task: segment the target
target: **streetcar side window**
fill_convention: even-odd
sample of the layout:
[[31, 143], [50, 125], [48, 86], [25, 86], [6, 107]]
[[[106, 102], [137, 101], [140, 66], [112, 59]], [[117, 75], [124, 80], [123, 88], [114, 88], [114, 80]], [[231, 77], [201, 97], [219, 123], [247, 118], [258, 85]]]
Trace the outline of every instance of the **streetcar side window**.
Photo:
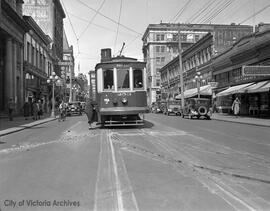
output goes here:
[[129, 70], [117, 70], [117, 77], [118, 89], [128, 89], [130, 88], [129, 77]]
[[136, 89], [143, 88], [143, 71], [139, 69], [135, 69], [133, 73], [133, 80], [134, 88]]
[[114, 89], [114, 85], [113, 74], [113, 70], [111, 69], [106, 69], [108, 70], [104, 70], [103, 73], [103, 80], [104, 90], [109, 90]]

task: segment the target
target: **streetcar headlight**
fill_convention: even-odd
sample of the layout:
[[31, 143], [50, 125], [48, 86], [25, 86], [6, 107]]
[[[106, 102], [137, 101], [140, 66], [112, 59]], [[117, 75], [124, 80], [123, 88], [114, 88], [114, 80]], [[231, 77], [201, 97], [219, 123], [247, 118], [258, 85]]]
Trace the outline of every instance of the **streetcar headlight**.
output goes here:
[[127, 98], [123, 97], [125, 98], [122, 98], [122, 102], [123, 104], [127, 104], [128, 101]]

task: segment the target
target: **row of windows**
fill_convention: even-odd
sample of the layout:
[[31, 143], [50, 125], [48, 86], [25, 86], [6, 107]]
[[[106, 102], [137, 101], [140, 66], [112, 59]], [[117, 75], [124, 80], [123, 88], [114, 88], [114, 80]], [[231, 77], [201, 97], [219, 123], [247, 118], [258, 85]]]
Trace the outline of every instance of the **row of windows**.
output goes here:
[[[169, 34], [161, 33], [157, 33], [155, 34], [154, 35], [154, 41], [177, 41], [179, 40], [179, 36], [178, 33]], [[192, 34], [190, 34], [185, 33], [181, 34], [181, 41], [184, 42], [190, 42], [194, 43], [198, 41], [201, 37], [202, 35], [190, 33]]]
[[[118, 71], [117, 69], [117, 89], [119, 90], [123, 90], [130, 89], [130, 71], [127, 69], [122, 69], [124, 70], [119, 69]], [[103, 71], [103, 86], [104, 90], [115, 90], [114, 70], [110, 69], [108, 69]], [[133, 88], [136, 89], [142, 89], [143, 87], [143, 71], [139, 69], [135, 69], [134, 71], [133, 69]]]
[[27, 43], [27, 53], [26, 51], [27, 56], [26, 61], [30, 63], [38, 68], [43, 69], [41, 70], [45, 70], [45, 67], [46, 57], [33, 46], [28, 42]]
[[183, 62], [183, 67], [184, 71], [187, 71], [195, 67], [203, 64], [207, 62], [211, 59], [212, 52], [210, 47], [207, 48], [202, 50], [203, 51], [198, 52], [194, 55]]

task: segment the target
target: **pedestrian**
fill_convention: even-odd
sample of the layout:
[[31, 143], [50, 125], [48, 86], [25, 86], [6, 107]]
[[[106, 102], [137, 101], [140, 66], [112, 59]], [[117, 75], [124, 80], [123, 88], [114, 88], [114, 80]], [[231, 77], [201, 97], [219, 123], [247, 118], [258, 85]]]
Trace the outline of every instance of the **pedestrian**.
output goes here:
[[241, 103], [239, 99], [238, 98], [237, 96], [236, 98], [233, 102], [232, 107], [233, 112], [236, 117], [239, 115], [240, 111], [240, 107]]
[[38, 102], [34, 101], [33, 106], [33, 119], [36, 120], [38, 119], [38, 110], [39, 112]]
[[38, 119], [40, 119], [43, 114], [42, 105], [41, 100], [38, 100]]
[[97, 121], [96, 105], [95, 107], [94, 103], [92, 99], [87, 99], [86, 103], [85, 112], [87, 116], [88, 119], [89, 129], [92, 129], [92, 123], [96, 121]]
[[12, 98], [10, 98], [7, 106], [8, 110], [8, 116], [10, 121], [13, 121], [13, 114], [15, 107], [15, 105]]
[[25, 120], [28, 120], [28, 116], [29, 117], [31, 113], [30, 102], [29, 104], [28, 100], [26, 100], [23, 106], [23, 108]]

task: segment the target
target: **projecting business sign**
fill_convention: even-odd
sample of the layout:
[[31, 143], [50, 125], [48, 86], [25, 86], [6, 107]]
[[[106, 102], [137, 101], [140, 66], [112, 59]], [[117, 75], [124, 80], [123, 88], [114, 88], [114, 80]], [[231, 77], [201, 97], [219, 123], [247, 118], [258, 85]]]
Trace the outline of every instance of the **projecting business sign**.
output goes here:
[[266, 76], [270, 75], [270, 66], [242, 66], [242, 72], [243, 76]]

